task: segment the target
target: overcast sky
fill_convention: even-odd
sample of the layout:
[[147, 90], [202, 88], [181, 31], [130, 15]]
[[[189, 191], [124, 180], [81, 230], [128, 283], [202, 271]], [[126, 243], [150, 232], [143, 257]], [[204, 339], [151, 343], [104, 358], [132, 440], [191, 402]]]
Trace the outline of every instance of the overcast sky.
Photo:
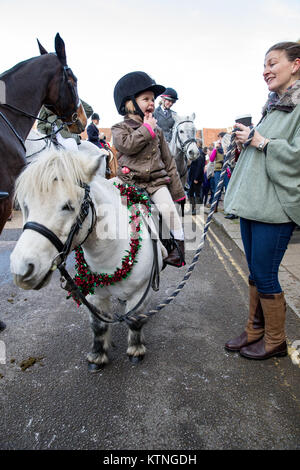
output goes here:
[[68, 63], [78, 78], [79, 95], [100, 115], [100, 126], [109, 127], [122, 119], [116, 111], [113, 99], [114, 85], [122, 75], [135, 70], [146, 71], [157, 83], [177, 89], [179, 100], [172, 108], [180, 114], [196, 113], [196, 128], [231, 126], [236, 116], [251, 112], [255, 123], [259, 120], [260, 112], [267, 96], [267, 88], [262, 77], [265, 51], [274, 43], [286, 40], [297, 41], [300, 37], [300, 0], [294, 0], [221, 0], [95, 0], [91, 1], [67, 0], [36, 1], [0, 0], [1, 25], [0, 30], [1, 47], [0, 62], [0, 74], [20, 61], [39, 55], [36, 37], [50, 53], [54, 51], [54, 38], [57, 31], [65, 41]]

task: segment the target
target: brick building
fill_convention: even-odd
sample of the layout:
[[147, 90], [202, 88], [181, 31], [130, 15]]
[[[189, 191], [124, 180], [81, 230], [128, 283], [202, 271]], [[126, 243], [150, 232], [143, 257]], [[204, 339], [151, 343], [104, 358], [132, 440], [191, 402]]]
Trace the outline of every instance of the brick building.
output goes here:
[[208, 146], [218, 140], [218, 134], [221, 132], [228, 132], [230, 131], [226, 128], [220, 128], [216, 129], [212, 128], [203, 128], [202, 131], [203, 146]]

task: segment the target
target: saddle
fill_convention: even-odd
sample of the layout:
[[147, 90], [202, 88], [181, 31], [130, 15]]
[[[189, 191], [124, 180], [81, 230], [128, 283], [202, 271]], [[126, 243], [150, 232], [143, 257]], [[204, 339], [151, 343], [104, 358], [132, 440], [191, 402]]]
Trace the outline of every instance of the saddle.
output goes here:
[[154, 231], [150, 224], [147, 225], [148, 230], [152, 239], [152, 240], [158, 237], [161, 243], [169, 256], [175, 249], [177, 251], [180, 261], [180, 265], [176, 265], [171, 263], [165, 262], [167, 256], [163, 256], [163, 265], [162, 270], [169, 264], [178, 267], [185, 265], [184, 254], [181, 249], [178, 242], [174, 237], [162, 216], [162, 214], [154, 203], [149, 194], [146, 190], [134, 185], [137, 189], [147, 197], [151, 204], [151, 219], [154, 225], [155, 229]]

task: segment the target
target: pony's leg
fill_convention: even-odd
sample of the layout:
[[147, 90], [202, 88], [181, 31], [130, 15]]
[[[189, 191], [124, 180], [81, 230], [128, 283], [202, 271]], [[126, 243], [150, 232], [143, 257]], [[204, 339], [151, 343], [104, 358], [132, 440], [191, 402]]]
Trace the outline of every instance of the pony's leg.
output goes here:
[[[129, 324], [128, 339], [128, 343], [127, 354], [129, 359], [132, 363], [136, 364], [142, 361], [145, 355], [146, 351], [145, 342], [142, 328], [145, 324], [148, 319], [140, 319]], [[141, 294], [146, 289], [146, 285], [142, 290], [129, 301], [127, 301], [126, 312], [130, 311], [139, 301]], [[146, 306], [147, 299], [143, 303], [139, 308], [136, 313], [137, 315], [143, 311]]]
[[145, 342], [143, 333], [142, 329], [146, 321], [138, 321], [132, 325], [129, 326], [128, 339], [128, 345], [127, 354], [130, 360], [134, 365], [142, 361], [145, 355], [146, 351]]
[[[97, 317], [90, 313], [90, 324], [94, 335], [93, 339], [92, 350], [88, 353], [87, 357], [88, 361], [88, 370], [91, 372], [97, 372], [103, 368], [109, 361], [108, 356], [108, 351], [110, 344], [110, 325], [101, 321]], [[98, 308], [101, 304], [101, 309], [107, 313], [111, 312], [110, 311], [110, 299], [108, 298], [99, 300], [96, 296], [93, 299], [93, 304]]]

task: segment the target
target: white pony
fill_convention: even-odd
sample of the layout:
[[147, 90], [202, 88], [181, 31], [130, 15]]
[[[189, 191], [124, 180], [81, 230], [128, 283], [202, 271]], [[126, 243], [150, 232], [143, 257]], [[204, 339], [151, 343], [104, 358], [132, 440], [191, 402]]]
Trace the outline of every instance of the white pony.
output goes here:
[[[35, 129], [31, 129], [31, 130], [25, 142], [26, 154], [26, 159], [29, 164], [33, 159], [38, 158], [42, 151], [51, 150], [55, 150], [55, 145], [49, 142], [49, 140], [44, 138], [46, 136]], [[93, 156], [99, 155], [103, 158], [101, 158], [99, 168], [97, 173], [102, 176], [105, 176], [106, 166], [106, 158], [107, 153], [102, 151], [102, 150], [90, 142], [82, 140], [80, 144], [81, 145], [77, 145], [74, 139], [65, 139], [74, 141], [75, 145], [74, 145], [80, 153], [84, 153]], [[60, 138], [59, 142], [62, 143], [64, 139], [61, 138]], [[58, 134], [58, 138], [60, 137]]]
[[[65, 151], [48, 151], [42, 153], [28, 165], [17, 181], [16, 188], [16, 195], [22, 210], [24, 222], [34, 221], [50, 230], [64, 243], [67, 239], [73, 225], [80, 211], [85, 192], [83, 183], [90, 184], [90, 195], [96, 210], [96, 224], [87, 238], [93, 219], [91, 207], [79, 231], [75, 236], [71, 249], [82, 243], [85, 260], [92, 272], [112, 274], [121, 266], [124, 255], [130, 246], [132, 227], [129, 222], [130, 213], [120, 194], [119, 188], [114, 185], [112, 180], [108, 180], [96, 174], [102, 157], [86, 155], [82, 151], [72, 154]], [[41, 233], [29, 229], [23, 231], [11, 255], [11, 269], [16, 285], [24, 289], [40, 289], [48, 283], [52, 274], [53, 260], [58, 257], [57, 248]], [[153, 254], [152, 241], [147, 229], [146, 223], [142, 223], [140, 233], [142, 240], [137, 256], [137, 262], [133, 266], [129, 276], [116, 284], [95, 288], [95, 295], [89, 295], [87, 299], [103, 312], [111, 312], [111, 297], [116, 298], [126, 303], [125, 314], [137, 305], [147, 290], [153, 264]], [[109, 326], [90, 313], [90, 321], [94, 336], [92, 351], [88, 354], [89, 370], [96, 373], [108, 361], [109, 336]], [[145, 347], [142, 332], [143, 320], [138, 320], [134, 326], [129, 326], [127, 355], [132, 362], [139, 362], [145, 354]], [[143, 312], [149, 295], [149, 291], [136, 311]], [[158, 249], [158, 268], [162, 269], [162, 252]]]
[[192, 161], [199, 157], [199, 150], [196, 143], [196, 128], [194, 123], [195, 117], [195, 113], [185, 116], [180, 116], [174, 113], [173, 116], [175, 122], [172, 133], [172, 138], [169, 144], [170, 151], [174, 158], [176, 163], [178, 173], [180, 177], [183, 187], [184, 187], [187, 181], [188, 173], [188, 168]]

